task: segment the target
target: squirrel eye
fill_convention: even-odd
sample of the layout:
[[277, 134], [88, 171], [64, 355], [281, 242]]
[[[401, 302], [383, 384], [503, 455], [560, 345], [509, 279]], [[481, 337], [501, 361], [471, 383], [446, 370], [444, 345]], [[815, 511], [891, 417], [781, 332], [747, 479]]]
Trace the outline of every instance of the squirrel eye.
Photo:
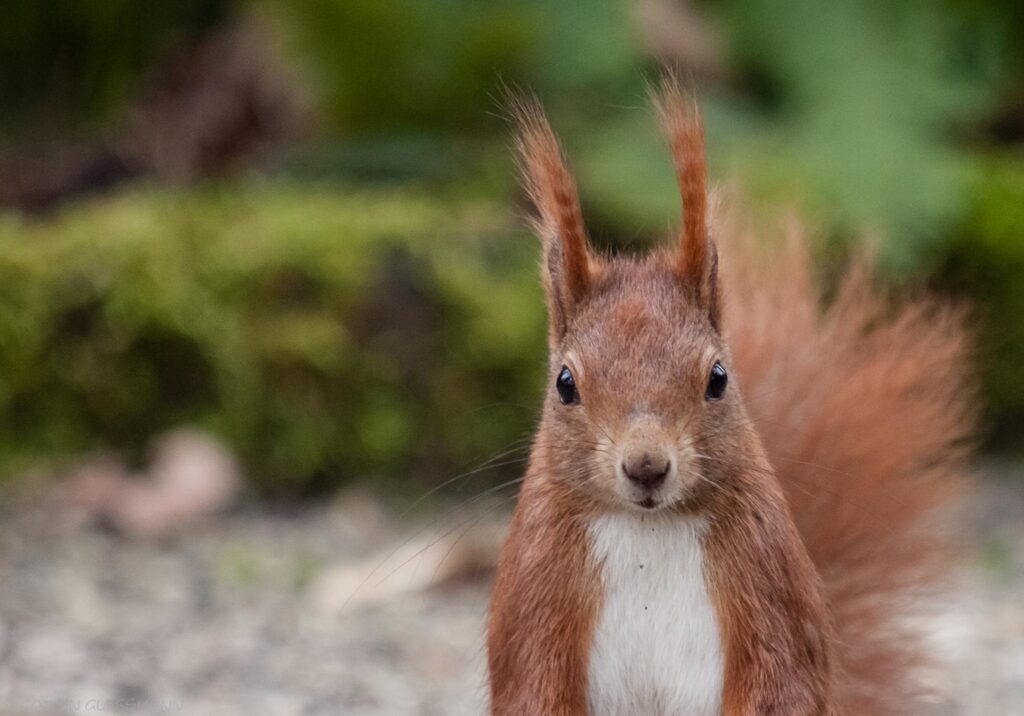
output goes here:
[[556, 380], [556, 387], [560, 400], [563, 406], [579, 402], [579, 398], [572, 372], [565, 366], [563, 366]]
[[719, 400], [723, 397], [728, 381], [727, 374], [720, 362], [716, 361], [711, 370], [705, 396], [705, 400], [714, 401]]

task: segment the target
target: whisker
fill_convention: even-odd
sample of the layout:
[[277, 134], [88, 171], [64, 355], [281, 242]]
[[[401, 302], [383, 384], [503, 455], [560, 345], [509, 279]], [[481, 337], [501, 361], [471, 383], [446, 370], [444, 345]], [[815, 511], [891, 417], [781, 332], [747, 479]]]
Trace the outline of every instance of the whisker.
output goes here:
[[[366, 576], [356, 587], [342, 605], [343, 610], [349, 603], [385, 564], [393, 558], [401, 549], [407, 545], [425, 530], [442, 520], [444, 516], [461, 509], [497, 490], [522, 481], [525, 478], [521, 477], [498, 485], [459, 502], [452, 507], [444, 511], [441, 515], [411, 534], [392, 549]], [[489, 467], [498, 467], [519, 462], [526, 458], [521, 458], [494, 465]], [[410, 511], [406, 510], [404, 515]]]
[[[419, 557], [428, 549], [466, 524], [471, 518], [466, 518], [458, 523], [451, 529], [447, 531], [398, 565], [390, 572], [380, 579], [377, 583], [377, 587], [395, 574], [399, 570], [415, 559]], [[480, 499], [499, 490], [521, 482], [526, 478], [521, 477], [506, 482], [485, 491], [476, 496], [474, 500]], [[394, 553], [393, 551], [390, 556], [386, 558], [382, 564], [386, 562]], [[357, 589], [361, 588], [365, 582], [364, 580]], [[348, 599], [342, 606], [347, 605]], [[407, 540], [403, 545], [408, 543]], [[370, 577], [374, 574], [371, 572]]]
[[449, 557], [461, 540], [478, 524], [486, 517], [490, 516], [495, 510], [511, 501], [517, 495], [513, 494], [505, 497], [499, 500], [493, 505], [482, 512], [462, 533], [449, 547], [438, 563], [429, 581], [432, 585], [433, 584], [444, 563]]

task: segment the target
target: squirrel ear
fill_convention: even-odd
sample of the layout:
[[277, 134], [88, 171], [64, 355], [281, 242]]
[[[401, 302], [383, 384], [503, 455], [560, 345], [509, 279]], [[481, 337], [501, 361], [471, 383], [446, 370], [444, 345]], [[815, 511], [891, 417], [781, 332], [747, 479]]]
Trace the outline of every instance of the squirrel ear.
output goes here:
[[703, 122], [695, 98], [685, 93], [676, 77], [669, 71], [664, 77], [659, 90], [651, 92], [652, 101], [670, 147], [684, 210], [683, 222], [676, 261], [674, 268], [684, 282], [694, 290], [698, 302], [707, 308], [713, 325], [718, 329], [719, 303], [717, 292], [717, 252], [709, 235], [707, 173]]
[[517, 146], [523, 183], [537, 212], [531, 224], [542, 241], [544, 257], [542, 275], [547, 294], [549, 314], [549, 334], [553, 344], [558, 344], [564, 335], [573, 311], [586, 294], [591, 284], [594, 260], [588, 246], [576, 184], [568, 169], [559, 144], [538, 102], [532, 99], [514, 101], [515, 113], [519, 127]]

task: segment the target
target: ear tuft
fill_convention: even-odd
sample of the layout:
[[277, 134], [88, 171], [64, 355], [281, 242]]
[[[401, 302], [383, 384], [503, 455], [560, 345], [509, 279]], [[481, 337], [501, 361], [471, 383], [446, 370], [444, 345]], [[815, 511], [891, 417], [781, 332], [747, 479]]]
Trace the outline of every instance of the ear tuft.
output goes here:
[[518, 99], [511, 101], [519, 129], [517, 147], [523, 183], [537, 211], [533, 224], [544, 245], [546, 271], [544, 277], [548, 291], [553, 339], [563, 334], [574, 306], [583, 299], [591, 283], [591, 261], [576, 184], [568, 169], [559, 143], [536, 99]]
[[703, 123], [695, 97], [683, 89], [679, 81], [673, 73], [667, 71], [658, 90], [652, 90], [651, 99], [669, 144], [684, 208], [683, 227], [681, 232], [676, 268], [681, 278], [697, 289], [700, 299], [706, 302], [713, 318], [717, 316], [715, 289], [717, 261], [708, 233], [708, 194], [704, 131]]

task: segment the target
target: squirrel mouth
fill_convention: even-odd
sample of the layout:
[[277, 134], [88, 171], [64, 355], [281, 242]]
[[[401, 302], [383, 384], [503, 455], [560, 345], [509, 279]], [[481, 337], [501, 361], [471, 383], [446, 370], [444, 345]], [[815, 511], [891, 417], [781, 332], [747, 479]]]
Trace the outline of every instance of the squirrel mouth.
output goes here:
[[652, 509], [656, 507], [659, 503], [651, 497], [647, 497], [642, 500], [635, 502], [640, 506], [646, 509]]

